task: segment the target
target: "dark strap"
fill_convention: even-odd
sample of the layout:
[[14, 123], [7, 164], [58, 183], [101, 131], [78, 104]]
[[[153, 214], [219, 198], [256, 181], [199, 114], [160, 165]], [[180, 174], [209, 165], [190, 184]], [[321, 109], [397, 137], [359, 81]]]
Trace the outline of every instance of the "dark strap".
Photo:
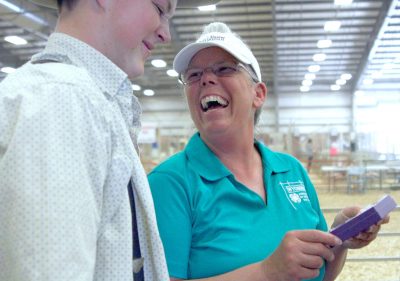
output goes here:
[[[132, 218], [132, 228], [133, 248], [133, 257], [134, 259], [141, 258], [140, 246], [138, 233], [136, 215], [134, 197], [133, 193], [132, 184], [130, 180], [128, 186], [128, 191], [130, 202]], [[144, 281], [144, 277], [143, 266], [142, 268], [138, 273], [134, 273], [134, 280], [137, 281]]]

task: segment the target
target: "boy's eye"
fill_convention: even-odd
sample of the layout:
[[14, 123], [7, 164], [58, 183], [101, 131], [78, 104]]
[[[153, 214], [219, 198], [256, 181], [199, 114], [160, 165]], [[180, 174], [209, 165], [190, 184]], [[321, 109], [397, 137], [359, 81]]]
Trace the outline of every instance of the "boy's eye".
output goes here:
[[154, 3], [154, 5], [156, 8], [159, 15], [159, 16], [163, 16], [164, 15], [164, 11], [163, 10], [158, 4]]

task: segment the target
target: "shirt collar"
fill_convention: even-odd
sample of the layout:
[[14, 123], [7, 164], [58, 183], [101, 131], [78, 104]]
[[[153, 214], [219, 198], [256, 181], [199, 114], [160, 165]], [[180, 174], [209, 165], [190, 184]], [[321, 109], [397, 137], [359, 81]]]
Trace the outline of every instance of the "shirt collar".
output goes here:
[[256, 146], [261, 155], [264, 169], [265, 170], [267, 169], [272, 171], [274, 173], [279, 173], [286, 172], [290, 170], [290, 166], [282, 155], [279, 153], [274, 152], [264, 145], [258, 141], [256, 139], [255, 144]]
[[[190, 140], [186, 147], [185, 152], [188, 158], [200, 175], [208, 180], [214, 181], [224, 177], [232, 175], [232, 174], [212, 151], [208, 147], [201, 138], [199, 133], [195, 133]], [[264, 170], [270, 170], [274, 173], [280, 173], [289, 171], [290, 167], [288, 164], [280, 154], [274, 152], [255, 139], [255, 144], [261, 154]]]
[[45, 49], [40, 53], [32, 57], [32, 63], [36, 63], [42, 61], [57, 61], [72, 64], [87, 69], [89, 74], [96, 82], [102, 90], [112, 96], [116, 95], [121, 90], [131, 91], [131, 83], [128, 78], [127, 74], [118, 67], [104, 55], [89, 45], [75, 38], [63, 33], [53, 33], [50, 36]]
[[224, 165], [219, 159], [208, 147], [203, 141], [200, 137], [200, 133], [195, 133], [197, 134], [193, 135], [186, 147], [185, 152], [189, 160], [194, 167], [202, 177], [208, 180], [214, 181], [232, 174]]

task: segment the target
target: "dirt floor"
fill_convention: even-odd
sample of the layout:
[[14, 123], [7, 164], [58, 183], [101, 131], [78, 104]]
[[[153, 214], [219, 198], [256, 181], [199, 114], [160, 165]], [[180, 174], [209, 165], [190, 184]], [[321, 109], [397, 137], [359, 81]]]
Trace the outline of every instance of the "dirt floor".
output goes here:
[[[339, 281], [400, 281], [400, 209], [398, 208], [391, 214], [389, 224], [382, 226], [381, 233], [397, 233], [397, 235], [379, 235], [376, 240], [368, 246], [362, 249], [349, 251], [348, 259], [342, 272], [336, 280]], [[344, 192], [328, 192], [326, 189], [318, 190], [320, 200], [321, 208], [341, 208], [347, 206], [356, 205], [364, 207], [380, 199], [385, 194], [390, 194], [396, 201], [400, 206], [400, 190], [395, 191], [390, 189], [376, 190], [369, 190], [363, 193], [358, 193], [348, 194]], [[328, 225], [332, 223], [335, 213], [331, 212], [324, 212]], [[351, 261], [356, 258], [373, 258], [376, 260], [366, 261]]]

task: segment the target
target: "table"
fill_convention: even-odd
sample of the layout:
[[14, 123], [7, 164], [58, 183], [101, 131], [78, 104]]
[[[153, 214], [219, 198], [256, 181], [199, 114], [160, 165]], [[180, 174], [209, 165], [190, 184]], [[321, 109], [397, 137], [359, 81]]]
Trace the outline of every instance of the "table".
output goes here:
[[[365, 172], [374, 171], [379, 172], [379, 189], [383, 189], [383, 173], [389, 171], [393, 171], [396, 173], [400, 172], [400, 166], [375, 165], [369, 165], [367, 166], [346, 166], [348, 167], [342, 166], [321, 166], [321, 170], [328, 173], [328, 182], [329, 186], [328, 191], [335, 187], [335, 184], [333, 175], [336, 173], [346, 173], [348, 180], [348, 185], [350, 184], [349, 180], [351, 176], [356, 176], [363, 177], [363, 169]], [[348, 188], [349, 190], [349, 185]]]
[[365, 167], [366, 171], [378, 171], [379, 173], [379, 188], [382, 189], [383, 176], [383, 172], [389, 170], [389, 167], [385, 165], [369, 165]]
[[342, 166], [321, 166], [321, 170], [328, 173], [328, 191], [330, 191], [332, 186], [332, 181], [333, 183], [333, 188], [335, 187], [335, 183], [333, 175], [336, 173], [347, 173], [348, 167]]
[[387, 164], [388, 169], [388, 173], [389, 173], [393, 174], [394, 184], [396, 184], [400, 183], [400, 178], [398, 177], [400, 173], [400, 166], [388, 165]]

